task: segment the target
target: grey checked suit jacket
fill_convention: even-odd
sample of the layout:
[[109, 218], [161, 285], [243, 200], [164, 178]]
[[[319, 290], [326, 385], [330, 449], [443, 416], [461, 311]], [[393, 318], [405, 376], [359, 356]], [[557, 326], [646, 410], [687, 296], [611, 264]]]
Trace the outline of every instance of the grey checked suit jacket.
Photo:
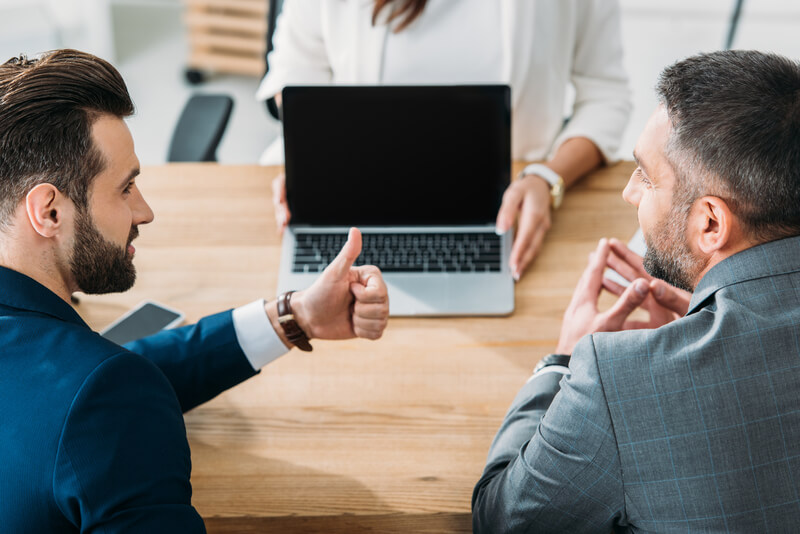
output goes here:
[[574, 351], [570, 366], [571, 374], [560, 381], [557, 374], [540, 375], [526, 384], [516, 397], [490, 449], [488, 464], [472, 495], [474, 532], [800, 532], [800, 275], [800, 236], [750, 248], [717, 264], [699, 281], [686, 316], [659, 329], [596, 334], [583, 338]]

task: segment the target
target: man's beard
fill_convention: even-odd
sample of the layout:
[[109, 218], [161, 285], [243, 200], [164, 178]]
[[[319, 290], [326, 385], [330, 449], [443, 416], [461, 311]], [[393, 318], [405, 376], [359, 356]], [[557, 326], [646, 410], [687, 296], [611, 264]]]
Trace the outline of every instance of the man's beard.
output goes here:
[[665, 219], [658, 222], [652, 236], [646, 238], [647, 250], [643, 259], [644, 269], [652, 276], [686, 291], [693, 292], [696, 280], [703, 268], [703, 261], [693, 255], [687, 243], [686, 233], [688, 212], [673, 205]]
[[88, 294], [102, 294], [127, 291], [133, 286], [136, 278], [136, 271], [132, 261], [132, 256], [128, 254], [127, 247], [138, 234], [137, 226], [132, 226], [127, 243], [122, 247], [105, 239], [95, 225], [89, 213], [79, 209], [76, 216], [75, 237], [70, 264], [71, 273], [80, 290]]

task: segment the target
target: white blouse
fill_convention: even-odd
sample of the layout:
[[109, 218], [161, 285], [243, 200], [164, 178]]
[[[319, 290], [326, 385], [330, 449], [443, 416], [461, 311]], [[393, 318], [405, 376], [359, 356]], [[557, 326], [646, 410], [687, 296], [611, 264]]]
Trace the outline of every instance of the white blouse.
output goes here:
[[[502, 36], [500, 4], [494, 1], [480, 0], [428, 0], [422, 14], [399, 33], [387, 32], [380, 79], [383, 84], [469, 84], [502, 83]], [[449, 41], [444, 47], [440, 37], [442, 33], [449, 36]]]
[[[397, 35], [390, 32], [383, 11], [377, 24], [372, 25], [372, 0], [285, 0], [273, 40], [274, 48], [268, 58], [270, 69], [257, 91], [257, 98], [266, 99], [280, 92], [284, 86], [294, 84], [390, 84], [405, 78], [410, 83], [431, 82], [499, 81], [512, 87], [512, 158], [519, 160], [541, 160], [554, 153], [565, 140], [575, 137], [589, 138], [600, 150], [607, 161], [614, 159], [631, 111], [630, 93], [622, 61], [619, 6], [617, 0], [430, 0], [418, 19]], [[261, 164], [282, 163], [283, 152], [280, 141], [262, 155]], [[499, 62], [496, 49], [498, 21], [500, 42]]]

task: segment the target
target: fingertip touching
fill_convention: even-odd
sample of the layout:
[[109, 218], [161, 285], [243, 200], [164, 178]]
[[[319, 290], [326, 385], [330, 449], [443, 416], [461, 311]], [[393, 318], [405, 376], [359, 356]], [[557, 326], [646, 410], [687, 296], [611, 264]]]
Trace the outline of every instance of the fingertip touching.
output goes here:
[[646, 280], [640, 278], [633, 282], [633, 287], [636, 293], [643, 298], [647, 296], [649, 292], [650, 287]]

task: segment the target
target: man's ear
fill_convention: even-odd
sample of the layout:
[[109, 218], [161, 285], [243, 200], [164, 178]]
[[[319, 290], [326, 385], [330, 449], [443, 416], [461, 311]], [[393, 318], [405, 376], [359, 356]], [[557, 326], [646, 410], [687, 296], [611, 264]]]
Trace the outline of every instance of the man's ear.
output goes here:
[[43, 237], [49, 238], [54, 236], [62, 226], [64, 213], [64, 202], [65, 198], [56, 187], [48, 183], [44, 183], [36, 186], [27, 194], [25, 203], [28, 219], [34, 231]]
[[699, 250], [706, 255], [710, 256], [723, 249], [729, 244], [735, 222], [735, 217], [725, 201], [718, 197], [712, 196], [705, 196], [696, 200], [690, 212], [690, 224], [692, 228], [692, 239]]

